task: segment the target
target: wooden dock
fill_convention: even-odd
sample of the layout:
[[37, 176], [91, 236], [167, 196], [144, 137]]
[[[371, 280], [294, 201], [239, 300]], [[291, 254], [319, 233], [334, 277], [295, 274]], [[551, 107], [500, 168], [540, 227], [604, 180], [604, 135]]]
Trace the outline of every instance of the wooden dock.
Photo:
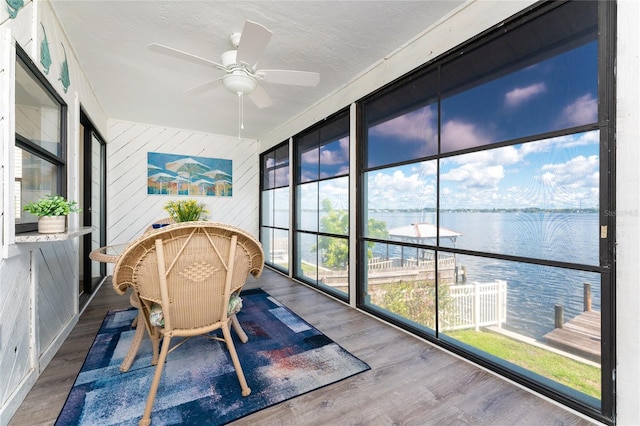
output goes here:
[[584, 312], [548, 333], [543, 337], [549, 345], [580, 356], [595, 362], [601, 363], [601, 313], [597, 311], [593, 311], [589, 310]]

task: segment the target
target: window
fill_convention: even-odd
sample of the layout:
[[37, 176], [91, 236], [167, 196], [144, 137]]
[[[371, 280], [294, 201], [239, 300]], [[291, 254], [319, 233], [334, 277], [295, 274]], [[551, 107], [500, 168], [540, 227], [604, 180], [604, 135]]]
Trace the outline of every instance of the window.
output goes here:
[[261, 174], [262, 178], [261, 189], [260, 239], [265, 253], [265, 260], [267, 264], [285, 272], [289, 271], [289, 223], [290, 211], [289, 180], [290, 176], [289, 157], [289, 144], [285, 142], [261, 156]]
[[294, 276], [319, 287], [326, 291], [344, 299], [348, 297], [349, 268], [349, 249], [349, 115], [347, 110], [294, 137], [295, 185], [295, 261]]
[[[360, 276], [358, 304], [364, 309], [558, 399], [567, 400], [596, 416], [610, 417], [611, 394], [604, 396], [603, 389], [611, 388], [614, 364], [608, 343], [614, 334], [605, 320], [614, 308], [604, 301], [611, 292], [609, 275], [612, 255], [601, 242], [601, 229], [608, 224], [606, 190], [609, 159], [605, 159], [608, 131], [600, 95], [606, 65], [602, 63], [598, 2], [558, 2], [535, 9], [526, 18], [501, 27], [363, 100], [363, 111], [362, 226], [359, 242]], [[578, 344], [569, 343], [568, 322], [587, 321], [594, 325]]]
[[[348, 140], [349, 120], [344, 111], [293, 137], [293, 276], [339, 298], [355, 302], [359, 308], [603, 422], [612, 424], [615, 417], [615, 324], [613, 249], [615, 164], [612, 155], [615, 115], [613, 110], [615, 2], [601, 1], [577, 2], [541, 2], [359, 101], [356, 119], [358, 141]], [[349, 180], [356, 177], [357, 230], [349, 229]], [[567, 332], [579, 320], [592, 325], [573, 345]], [[348, 144], [356, 142], [357, 170], [349, 172]], [[348, 238], [356, 239], [358, 265], [349, 265]], [[348, 294], [348, 275], [356, 275], [356, 294]], [[272, 220], [263, 209], [263, 220]]]
[[16, 136], [14, 153], [16, 166], [15, 183], [16, 217], [16, 232], [24, 232], [36, 229], [37, 217], [21, 210], [23, 206], [50, 194], [66, 196], [65, 161], [66, 150], [65, 131], [66, 106], [22, 49], [17, 47], [15, 100], [16, 98], [15, 119]]

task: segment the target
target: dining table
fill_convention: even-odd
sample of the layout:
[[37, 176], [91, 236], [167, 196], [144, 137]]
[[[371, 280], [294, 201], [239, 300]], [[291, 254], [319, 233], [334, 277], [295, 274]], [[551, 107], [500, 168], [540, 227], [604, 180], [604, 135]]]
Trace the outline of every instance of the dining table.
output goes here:
[[120, 244], [116, 244], [100, 247], [93, 250], [89, 253], [89, 258], [96, 261], [106, 263], [117, 263], [120, 256], [124, 251], [129, 244], [130, 243], [122, 243]]

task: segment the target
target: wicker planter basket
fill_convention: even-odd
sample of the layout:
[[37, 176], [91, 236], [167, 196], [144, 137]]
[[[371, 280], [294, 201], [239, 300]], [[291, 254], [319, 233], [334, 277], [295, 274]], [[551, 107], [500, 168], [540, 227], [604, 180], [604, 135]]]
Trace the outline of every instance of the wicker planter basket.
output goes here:
[[66, 227], [66, 216], [41, 216], [38, 220], [38, 233], [60, 233], [65, 231]]

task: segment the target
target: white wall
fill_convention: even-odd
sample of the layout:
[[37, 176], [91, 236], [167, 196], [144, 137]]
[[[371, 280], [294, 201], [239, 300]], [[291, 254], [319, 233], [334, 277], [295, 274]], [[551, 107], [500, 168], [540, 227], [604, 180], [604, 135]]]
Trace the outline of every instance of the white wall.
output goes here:
[[624, 0], [618, 2], [617, 77], [616, 106], [617, 110], [616, 159], [616, 270], [617, 373], [617, 420], [620, 425], [640, 425], [640, 360], [640, 287], [638, 283], [638, 271], [640, 247], [640, 145], [639, 141], [640, 129], [640, 33], [638, 24], [640, 20], [640, 2], [633, 0]]
[[[108, 165], [107, 172], [108, 225], [107, 238], [111, 245], [129, 241], [139, 235], [154, 221], [169, 216], [162, 206], [168, 201], [190, 198], [206, 204], [210, 220], [228, 223], [239, 227], [258, 237], [259, 182], [258, 177], [259, 170], [258, 143], [253, 140], [241, 139], [180, 129], [161, 127], [137, 123], [111, 120], [108, 127], [107, 146]], [[233, 173], [233, 193], [232, 197], [147, 195], [147, 156], [148, 152], [156, 152], [201, 157], [220, 158], [232, 161]]]
[[[41, 243], [15, 243], [13, 148], [15, 137], [15, 106], [13, 76], [15, 61], [14, 43], [19, 43], [68, 106], [67, 162], [68, 198], [78, 200], [79, 192], [78, 172], [80, 159], [78, 153], [80, 104], [100, 130], [106, 134], [106, 117], [48, 1], [26, 1], [14, 19], [9, 17], [5, 1], [0, 8], [0, 106], [0, 161], [1, 165], [0, 182], [1, 244], [0, 269], [0, 425], [6, 424], [76, 323], [79, 315], [78, 292], [79, 259], [77, 238], [65, 241]], [[41, 43], [44, 37], [43, 26], [46, 32], [52, 62], [47, 74], [40, 61]], [[71, 83], [66, 93], [60, 79], [65, 50]], [[79, 220], [78, 215], [70, 215], [70, 227], [77, 227]]]

